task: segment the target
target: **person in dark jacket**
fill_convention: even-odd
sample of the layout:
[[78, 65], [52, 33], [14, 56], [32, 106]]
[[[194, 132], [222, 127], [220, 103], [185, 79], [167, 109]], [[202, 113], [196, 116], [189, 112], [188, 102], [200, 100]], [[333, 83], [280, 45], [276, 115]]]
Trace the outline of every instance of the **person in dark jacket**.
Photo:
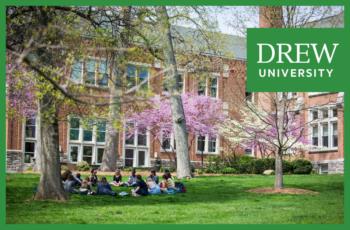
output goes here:
[[137, 180], [136, 184], [135, 189], [132, 189], [132, 195], [135, 196], [135, 197], [148, 195], [148, 187], [144, 180], [142, 179], [141, 175], [138, 175], [136, 176]]
[[76, 182], [72, 174], [71, 173], [63, 183], [64, 190], [69, 193], [75, 193], [77, 192], [74, 187]]
[[90, 182], [92, 186], [96, 186], [98, 182], [97, 169], [92, 169], [91, 172], [90, 178]]
[[112, 189], [106, 178], [107, 177], [102, 177], [101, 181], [99, 182], [97, 186], [97, 190], [96, 194], [99, 195], [110, 195], [115, 196], [116, 194]]

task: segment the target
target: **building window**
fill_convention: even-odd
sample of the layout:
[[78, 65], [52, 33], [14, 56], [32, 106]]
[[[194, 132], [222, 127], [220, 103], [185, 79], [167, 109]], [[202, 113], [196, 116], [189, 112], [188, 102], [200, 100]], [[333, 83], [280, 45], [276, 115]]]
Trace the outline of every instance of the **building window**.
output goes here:
[[106, 121], [99, 121], [98, 123], [97, 121], [96, 134], [96, 142], [103, 142], [103, 143], [105, 142], [106, 132]]
[[211, 77], [210, 80], [210, 96], [213, 97], [217, 97], [217, 77], [213, 76], [215, 77]]
[[79, 140], [80, 126], [80, 122], [79, 118], [71, 118], [70, 121], [70, 140]]
[[83, 62], [81, 61], [75, 61], [72, 66], [71, 75], [71, 80], [77, 83], [81, 83], [82, 82], [83, 68]]
[[83, 146], [83, 153], [82, 160], [87, 162], [87, 163], [91, 165], [92, 164], [93, 152], [93, 146]]
[[170, 134], [162, 133], [161, 140], [162, 146], [162, 150], [167, 151], [171, 151], [169, 152], [176, 150], [176, 143], [175, 138], [173, 133]]
[[35, 153], [35, 142], [33, 141], [25, 141], [25, 145], [24, 158], [24, 162], [27, 163], [32, 163], [33, 161], [33, 160]]
[[315, 151], [332, 150], [337, 149], [338, 145], [337, 117], [334, 117], [334, 106], [327, 106], [319, 108], [310, 110], [310, 118], [311, 138], [311, 144], [317, 148], [311, 149]]
[[148, 68], [147, 68], [143, 66], [138, 66], [130, 64], [128, 64], [127, 67], [127, 88], [129, 88], [129, 89], [136, 86], [137, 85], [142, 84], [140, 88], [143, 89], [147, 89], [148, 87], [148, 82], [149, 72]]
[[127, 124], [125, 130], [126, 128], [125, 143], [127, 145], [134, 145], [134, 138], [135, 140], [134, 136], [135, 138], [134, 131], [132, 134], [131, 131], [132, 130], [134, 129], [134, 125], [133, 123], [129, 123]]
[[69, 154], [69, 158], [70, 162], [76, 163], [77, 161], [78, 163], [78, 159], [80, 150], [78, 145], [71, 145], [70, 148]]
[[90, 120], [86, 122], [88, 123], [83, 127], [83, 141], [86, 142], [92, 142], [93, 136], [93, 122], [94, 121]]
[[329, 139], [328, 134], [329, 136], [328, 131], [328, 124], [326, 123], [324, 124], [322, 124], [322, 147], [328, 148], [326, 147], [330, 146], [328, 145]]
[[281, 99], [284, 98], [282, 99], [287, 99], [287, 100], [291, 99], [296, 98], [297, 94], [296, 92], [280, 92], [282, 93], [278, 93], [279, 95], [277, 96]]
[[198, 81], [198, 95], [206, 95], [206, 84], [207, 86], [206, 82], [206, 79], [204, 78], [200, 78]]
[[320, 164], [319, 167], [319, 173], [322, 174], [328, 174], [328, 164], [326, 163], [322, 163], [324, 164]]
[[28, 118], [26, 119], [25, 128], [25, 138], [36, 138], [36, 119], [34, 118]]
[[318, 128], [317, 126], [313, 126], [312, 129], [312, 145], [317, 146], [318, 146]]
[[203, 95], [210, 96], [216, 98], [218, 95], [218, 77], [214, 72], [211, 76], [207, 77], [200, 77], [198, 80], [198, 87], [197, 91], [198, 95]]
[[332, 125], [332, 146], [334, 147], [338, 147], [338, 129], [337, 122], [333, 122]]
[[102, 162], [103, 156], [105, 149], [100, 147], [98, 149], [97, 147], [96, 160], [97, 164], [101, 164]]
[[[84, 79], [84, 83], [88, 85], [103, 87], [107, 87], [108, 85], [109, 74], [108, 73], [108, 65], [107, 61], [103, 59], [99, 60], [99, 59], [90, 58], [85, 61], [85, 63], [82, 61], [75, 61], [72, 66], [71, 73], [71, 77], [70, 75], [71, 80], [77, 83], [82, 83], [83, 81], [83, 76], [85, 77]], [[82, 67], [85, 65], [85, 68]]]
[[146, 130], [138, 130], [137, 139], [137, 144], [140, 146], [146, 146], [147, 144], [147, 135]]
[[96, 64], [95, 60], [91, 59], [88, 59], [87, 63], [86, 61], [86, 77], [85, 82], [86, 84], [95, 85], [95, 72]]
[[37, 131], [36, 124], [36, 119], [34, 118], [28, 118], [25, 120], [25, 124], [24, 143], [24, 163], [32, 163], [35, 156], [36, 140], [36, 129]]
[[218, 151], [217, 145], [218, 147], [218, 137], [201, 136], [197, 136], [197, 153], [217, 154], [218, 153], [217, 149]]
[[81, 161], [85, 161], [92, 165], [97, 164], [101, 164], [104, 150], [105, 139], [106, 133], [106, 121], [101, 119], [102, 120], [89, 120], [83, 123], [80, 118], [76, 117], [71, 117], [69, 123], [69, 161], [73, 163]]

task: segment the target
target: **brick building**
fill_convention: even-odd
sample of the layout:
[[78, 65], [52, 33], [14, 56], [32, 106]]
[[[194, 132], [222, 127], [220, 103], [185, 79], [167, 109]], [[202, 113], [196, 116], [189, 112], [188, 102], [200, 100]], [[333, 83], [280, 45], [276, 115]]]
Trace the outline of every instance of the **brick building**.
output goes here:
[[[324, 93], [291, 93], [287, 95], [288, 99], [297, 101], [300, 105], [308, 109], [303, 111], [301, 115], [307, 120], [314, 115], [318, 118], [306, 128], [311, 142], [321, 148], [308, 151], [305, 156], [313, 162], [317, 170], [321, 173], [343, 172], [343, 161], [344, 157], [343, 148], [343, 93]], [[259, 101], [260, 93], [249, 93], [245, 92], [246, 44], [245, 39], [237, 36], [229, 35], [223, 35], [227, 43], [224, 48], [235, 55], [229, 56], [216, 56], [220, 61], [220, 68], [207, 74], [206, 79], [200, 79], [194, 74], [181, 68], [183, 91], [201, 94], [222, 99], [224, 112], [231, 116], [237, 116], [236, 106], [243, 100], [250, 100]], [[86, 161], [90, 164], [97, 166], [101, 164], [104, 150], [106, 131], [106, 120], [97, 120], [94, 125], [89, 128], [83, 126], [79, 116], [71, 115], [59, 123], [59, 140], [62, 163], [73, 165], [82, 160]], [[126, 138], [124, 131], [119, 133], [118, 165], [129, 167], [152, 167], [156, 159], [161, 159], [164, 165], [174, 164], [175, 154], [171, 149], [176, 145], [173, 137], [167, 138], [157, 141], [148, 133], [139, 133], [135, 130], [135, 135], [131, 138]], [[39, 122], [35, 117], [21, 120], [11, 119], [6, 119], [7, 141], [7, 171], [21, 171], [35, 164], [35, 157], [39, 150], [38, 136]], [[67, 76], [74, 82], [88, 85], [102, 95], [108, 95], [108, 71], [102, 59], [92, 57], [82, 62], [76, 62], [67, 72]], [[147, 87], [151, 88], [158, 94], [165, 90], [162, 83], [162, 74], [155, 78], [150, 78], [160, 72], [162, 68], [158, 61], [148, 63], [130, 62], [127, 67], [128, 79], [133, 84], [148, 79]], [[193, 136], [191, 133], [189, 137], [191, 162], [195, 165], [200, 164], [202, 156], [220, 155], [227, 150], [224, 138], [219, 136], [215, 138]], [[251, 156], [258, 156], [253, 149], [246, 149], [241, 152]], [[185, 33], [192, 30], [188, 28], [178, 28], [181, 32]], [[102, 78], [97, 77], [102, 74]]]

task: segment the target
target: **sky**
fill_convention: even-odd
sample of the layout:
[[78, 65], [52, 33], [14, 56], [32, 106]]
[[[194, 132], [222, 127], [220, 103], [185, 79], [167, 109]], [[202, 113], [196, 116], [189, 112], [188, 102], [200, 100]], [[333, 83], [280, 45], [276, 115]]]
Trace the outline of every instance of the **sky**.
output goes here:
[[[244, 32], [246, 28], [258, 27], [258, 7], [240, 6], [225, 6], [223, 7], [209, 7], [210, 12], [209, 16], [216, 19], [218, 24], [218, 30], [223, 33], [228, 34], [244, 36], [246, 32]], [[323, 9], [325, 13], [322, 17], [333, 15], [338, 13], [343, 10], [343, 7], [337, 6], [332, 6], [331, 8]], [[308, 13], [311, 9], [315, 8], [312, 6], [307, 6], [303, 7], [299, 7], [300, 14], [304, 13]], [[314, 20], [319, 19], [315, 16], [309, 20]], [[190, 25], [183, 24], [181, 25], [187, 26], [194, 27]]]

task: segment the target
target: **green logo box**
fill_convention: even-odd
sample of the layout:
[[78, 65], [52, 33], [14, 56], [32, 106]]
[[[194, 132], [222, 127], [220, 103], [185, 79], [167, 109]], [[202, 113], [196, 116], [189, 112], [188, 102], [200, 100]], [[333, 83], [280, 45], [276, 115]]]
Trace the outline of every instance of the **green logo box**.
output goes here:
[[345, 83], [349, 78], [349, 72], [347, 67], [349, 62], [349, 55], [348, 51], [350, 42], [344, 29], [263, 29], [248, 29], [247, 40], [247, 91], [315, 91], [345, 91]]

